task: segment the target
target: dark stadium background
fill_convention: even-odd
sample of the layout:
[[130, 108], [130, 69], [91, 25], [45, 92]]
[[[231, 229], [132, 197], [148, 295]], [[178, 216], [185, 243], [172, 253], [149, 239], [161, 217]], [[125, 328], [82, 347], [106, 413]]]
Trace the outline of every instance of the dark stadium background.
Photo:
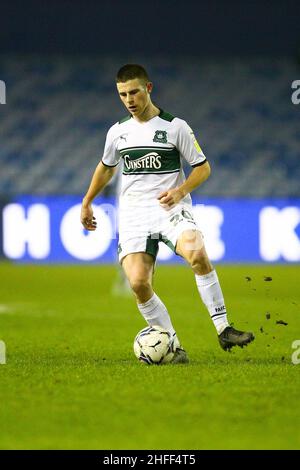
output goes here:
[[242, 56], [265, 55], [285, 55], [295, 58], [300, 49], [299, 24], [299, 1], [262, 0], [245, 1], [231, 0], [226, 1], [218, 0], [206, 1], [188, 0], [181, 2], [170, 0], [154, 0], [150, 2], [134, 0], [125, 1], [119, 0], [83, 1], [77, 0], [29, 1], [11, 1], [3, 0], [1, 4], [1, 14], [0, 49], [2, 53], [56, 53], [121, 55], [136, 57], [136, 53], [145, 54], [190, 55], [216, 57], [237, 55]]

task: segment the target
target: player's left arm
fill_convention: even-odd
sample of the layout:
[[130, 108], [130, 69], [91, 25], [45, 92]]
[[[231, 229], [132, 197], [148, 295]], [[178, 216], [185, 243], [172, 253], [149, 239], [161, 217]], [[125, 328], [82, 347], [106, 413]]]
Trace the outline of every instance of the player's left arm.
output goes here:
[[165, 191], [160, 194], [158, 198], [162, 206], [166, 206], [171, 207], [176, 204], [188, 194], [190, 193], [204, 182], [209, 176], [211, 172], [209, 163], [206, 160], [201, 166], [197, 166], [193, 169], [188, 177], [182, 185], [176, 188]]
[[163, 192], [159, 195], [158, 199], [161, 205], [167, 208], [176, 204], [188, 194], [203, 183], [210, 175], [210, 166], [205, 157], [199, 144], [196, 139], [192, 130], [184, 120], [178, 119], [177, 126], [177, 139], [176, 146], [183, 157], [193, 168], [188, 178], [178, 187]]

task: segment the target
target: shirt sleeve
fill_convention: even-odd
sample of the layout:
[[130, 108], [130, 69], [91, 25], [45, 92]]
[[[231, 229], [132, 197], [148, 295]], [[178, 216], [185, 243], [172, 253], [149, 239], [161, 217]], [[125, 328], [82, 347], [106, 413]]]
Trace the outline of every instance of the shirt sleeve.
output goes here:
[[114, 127], [113, 125], [109, 130], [107, 134], [104, 149], [103, 155], [101, 160], [104, 165], [107, 166], [112, 167], [117, 166], [120, 160], [121, 156], [116, 146], [117, 139], [116, 134]]
[[206, 162], [206, 158], [199, 144], [196, 139], [193, 131], [185, 121], [180, 119], [177, 139], [177, 148], [184, 159], [193, 167], [200, 166]]

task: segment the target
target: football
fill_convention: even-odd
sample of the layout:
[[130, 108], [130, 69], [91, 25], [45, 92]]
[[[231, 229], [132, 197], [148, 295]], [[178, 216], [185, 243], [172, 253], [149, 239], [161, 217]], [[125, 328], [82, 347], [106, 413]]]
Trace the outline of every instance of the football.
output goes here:
[[165, 364], [171, 362], [174, 356], [174, 340], [171, 333], [158, 326], [148, 326], [141, 330], [136, 336], [134, 342], [134, 352], [139, 361], [149, 365], [156, 364]]

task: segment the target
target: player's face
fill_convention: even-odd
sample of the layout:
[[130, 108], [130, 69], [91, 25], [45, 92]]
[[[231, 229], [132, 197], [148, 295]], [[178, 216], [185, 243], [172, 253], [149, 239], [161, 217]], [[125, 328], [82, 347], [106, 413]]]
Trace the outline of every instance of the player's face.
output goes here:
[[150, 93], [152, 89], [152, 82], [145, 84], [138, 79], [133, 79], [123, 83], [117, 83], [117, 87], [120, 98], [123, 103], [128, 110], [132, 115], [137, 117], [143, 114], [150, 102]]

